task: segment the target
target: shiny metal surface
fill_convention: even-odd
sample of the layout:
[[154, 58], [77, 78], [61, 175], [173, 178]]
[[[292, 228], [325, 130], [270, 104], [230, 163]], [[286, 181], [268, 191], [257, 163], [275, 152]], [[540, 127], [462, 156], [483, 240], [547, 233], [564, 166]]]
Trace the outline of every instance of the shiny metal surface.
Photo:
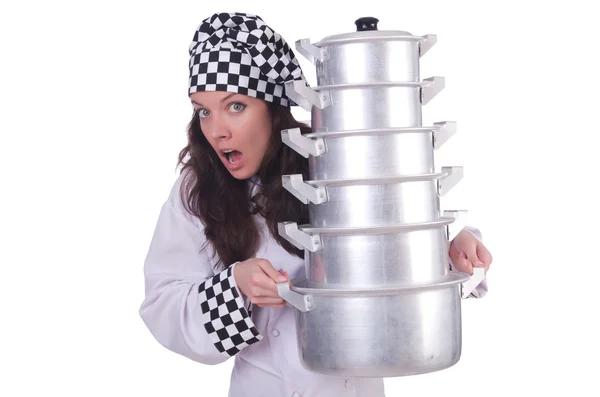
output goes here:
[[435, 168], [434, 153], [431, 149], [438, 150], [456, 131], [456, 123], [449, 121], [435, 123], [431, 126], [400, 127], [392, 128], [361, 129], [318, 132], [302, 134], [299, 128], [289, 129], [282, 131], [282, 141], [309, 160], [309, 178], [315, 180], [359, 178], [374, 178], [407, 174], [425, 174], [433, 172]]
[[378, 31], [374, 17], [355, 20], [358, 32], [329, 36], [312, 45], [307, 38], [296, 42], [296, 49], [316, 66], [317, 86], [311, 87], [303, 81], [286, 82], [286, 93], [311, 115], [312, 132], [302, 136], [299, 129], [282, 130], [282, 141], [307, 159], [309, 167], [308, 181], [300, 174], [282, 176], [283, 187], [309, 207], [309, 225], [298, 225], [292, 221], [278, 223], [279, 234], [296, 247], [305, 250], [305, 281], [277, 285], [281, 296], [295, 308], [298, 341], [302, 364], [308, 369], [323, 374], [358, 377], [383, 377], [412, 375], [440, 370], [454, 365], [461, 356], [461, 293], [471, 291], [477, 280], [461, 273], [449, 272], [448, 259], [449, 242], [463, 225], [464, 211], [441, 211], [439, 199], [462, 178], [462, 167], [442, 167], [442, 172], [436, 171], [434, 153], [455, 131], [454, 123], [435, 123], [432, 127], [422, 126], [422, 108], [446, 86], [444, 77], [420, 78], [420, 59], [438, 39], [433, 35], [415, 36], [403, 31]]
[[[461, 274], [450, 274], [455, 282], [436, 287], [401, 290], [394, 292], [333, 294], [329, 295], [323, 290], [311, 290], [312, 305], [309, 311], [295, 310], [296, 321], [301, 330], [297, 335], [302, 365], [313, 371], [330, 375], [360, 377], [381, 377], [404, 376], [436, 371], [450, 367], [460, 359], [462, 339], [462, 333], [460, 309], [461, 299], [458, 283], [466, 278]], [[303, 295], [303, 289], [296, 286], [291, 289]]]
[[313, 131], [331, 131], [353, 129], [372, 129], [390, 127], [422, 126], [421, 89], [419, 85], [413, 86], [406, 86], [370, 86], [328, 90], [331, 96], [332, 106], [320, 109], [314, 106], [311, 110]]
[[311, 179], [316, 180], [355, 178], [375, 178], [381, 176], [393, 176], [407, 174], [432, 173], [435, 169], [432, 132], [391, 133], [368, 136], [355, 136], [323, 138], [327, 153], [316, 157], [312, 156], [309, 159], [309, 175]]
[[464, 225], [466, 211], [462, 210], [444, 210], [443, 216], [433, 221], [409, 224], [384, 225], [380, 226], [358, 227], [316, 228], [309, 225], [299, 225], [295, 222], [287, 221], [278, 223], [278, 233], [288, 241], [299, 249], [303, 249], [313, 253], [323, 250], [323, 236], [345, 236], [368, 235], [376, 235], [402, 233], [443, 227], [447, 236], [445, 240], [451, 240]]
[[352, 187], [360, 186], [371, 189], [376, 185], [385, 187], [390, 185], [405, 184], [409, 187], [411, 182], [432, 182], [437, 185], [436, 194], [443, 196], [453, 189], [462, 178], [463, 174], [463, 167], [454, 166], [450, 167], [442, 167], [442, 172], [434, 174], [418, 174], [398, 176], [386, 176], [374, 178], [336, 179], [305, 181], [302, 174], [282, 175], [282, 186], [291, 193], [299, 200], [306, 204], [310, 203], [318, 205], [326, 203], [332, 203], [336, 197], [331, 195], [329, 191], [336, 188], [348, 189]]
[[[326, 49], [327, 55], [323, 62], [317, 60], [316, 65], [317, 86], [321, 86], [337, 84], [380, 82], [384, 81], [391, 82], [397, 81], [402, 82], [420, 80], [419, 67], [419, 41], [395, 40], [391, 41], [381, 40], [368, 40], [370, 41], [332, 42], [328, 43], [323, 41], [315, 45]], [[339, 62], [340, 59], [352, 59], [354, 62]]]
[[383, 184], [364, 184], [345, 186], [326, 186], [328, 201], [321, 204], [315, 204], [309, 203], [309, 221], [315, 227], [363, 227], [392, 224], [427, 222], [438, 218], [440, 209], [437, 191], [437, 179], [434, 174], [425, 180]]
[[433, 221], [408, 224], [390, 224], [379, 226], [357, 227], [342, 227], [320, 228], [304, 225], [299, 226], [293, 222], [283, 222], [280, 224], [285, 224], [296, 225], [297, 230], [302, 233], [315, 236], [328, 235], [338, 235], [377, 234], [393, 233], [413, 231], [434, 228], [440, 226], [445, 226], [450, 230], [454, 225], [461, 223], [464, 219], [466, 210], [444, 210], [443, 216]]
[[439, 227], [408, 231], [399, 231], [394, 233], [350, 234], [320, 234], [322, 249], [315, 252], [305, 252], [306, 279], [309, 287], [338, 288], [358, 287], [363, 288], [381, 288], [409, 282], [414, 283], [427, 283], [438, 279], [447, 272], [448, 241], [445, 227]]

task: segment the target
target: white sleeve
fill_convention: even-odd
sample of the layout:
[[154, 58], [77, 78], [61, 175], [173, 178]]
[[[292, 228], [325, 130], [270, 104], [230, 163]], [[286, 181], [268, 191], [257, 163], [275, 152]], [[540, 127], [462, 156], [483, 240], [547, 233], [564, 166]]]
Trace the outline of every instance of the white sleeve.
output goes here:
[[253, 322], [233, 276], [234, 265], [215, 274], [209, 260], [209, 252], [202, 249], [206, 239], [200, 225], [183, 207], [178, 195], [180, 183], [176, 183], [169, 199], [162, 207], [144, 264], [145, 296], [139, 310], [140, 315], [150, 332], [161, 345], [174, 352], [201, 363], [212, 365], [222, 363], [244, 348], [262, 339]]
[[[486, 275], [479, 285], [469, 294], [467, 298], [482, 298], [487, 294], [488, 290], [487, 275]], [[479, 241], [482, 241], [482, 235], [479, 229], [471, 226], [466, 226], [462, 229], [471, 232]], [[454, 269], [454, 264], [451, 258], [450, 261], [450, 270]]]

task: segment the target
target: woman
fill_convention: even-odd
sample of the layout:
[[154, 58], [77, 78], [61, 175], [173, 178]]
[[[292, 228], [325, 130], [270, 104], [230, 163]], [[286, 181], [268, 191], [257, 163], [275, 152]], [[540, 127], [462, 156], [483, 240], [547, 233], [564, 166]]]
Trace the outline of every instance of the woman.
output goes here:
[[[257, 15], [220, 13], [204, 20], [195, 33], [190, 49], [190, 79], [189, 94], [194, 110], [188, 133], [189, 144], [181, 151], [179, 159], [183, 169], [161, 211], [145, 263], [146, 297], [139, 311], [151, 334], [166, 348], [200, 363], [215, 365], [234, 357], [235, 363], [231, 379], [230, 396], [384, 396], [382, 379], [347, 379], [316, 374], [304, 370], [299, 362], [293, 308], [279, 297], [275, 283], [301, 278], [304, 273], [303, 253], [280, 236], [277, 231], [278, 222], [286, 221], [307, 222], [307, 207], [281, 187], [282, 174], [302, 174], [307, 177], [307, 160], [281, 142], [280, 130], [297, 127], [308, 133], [311, 128], [296, 122], [289, 107], [296, 104], [285, 96], [284, 83], [293, 79], [304, 79], [299, 63], [283, 38], [269, 28]], [[491, 258], [475, 228], [462, 230], [451, 244], [450, 257], [456, 270], [472, 273], [472, 266], [489, 266]], [[488, 291], [484, 281], [472, 295], [479, 298]]]

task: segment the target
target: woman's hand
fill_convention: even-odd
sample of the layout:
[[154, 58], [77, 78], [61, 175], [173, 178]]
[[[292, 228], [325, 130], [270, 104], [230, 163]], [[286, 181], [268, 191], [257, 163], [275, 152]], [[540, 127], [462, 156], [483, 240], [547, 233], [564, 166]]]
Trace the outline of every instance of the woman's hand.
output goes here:
[[486, 274], [492, 261], [492, 257], [490, 253], [484, 245], [473, 234], [466, 230], [462, 230], [452, 241], [450, 245], [449, 254], [454, 266], [454, 270], [472, 275], [473, 275], [473, 267], [484, 267]]
[[276, 283], [284, 282], [288, 281], [287, 273], [282, 270], [281, 272], [277, 271], [267, 259], [253, 258], [237, 264], [234, 269], [234, 277], [239, 288], [242, 293], [249, 298], [252, 303], [262, 307], [266, 307], [281, 308], [286, 306], [286, 301], [279, 296]]

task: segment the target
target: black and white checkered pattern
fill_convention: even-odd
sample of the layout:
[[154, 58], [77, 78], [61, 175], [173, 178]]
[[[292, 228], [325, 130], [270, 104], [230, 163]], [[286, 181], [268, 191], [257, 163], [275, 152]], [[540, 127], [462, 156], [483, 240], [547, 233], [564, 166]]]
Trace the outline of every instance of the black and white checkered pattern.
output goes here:
[[233, 356], [246, 347], [263, 339], [254, 324], [248, 311], [245, 307], [244, 302], [237, 289], [233, 275], [233, 265], [228, 268], [222, 271], [200, 285], [198, 289], [203, 323], [205, 328], [218, 351], [227, 356]]
[[285, 106], [297, 105], [285, 95], [284, 83], [295, 79], [305, 80], [300, 65], [293, 52], [283, 37], [269, 28], [259, 16], [241, 13], [217, 13], [203, 21], [197, 29], [189, 49], [190, 56], [189, 67], [189, 94], [201, 91], [227, 91], [248, 95]]

